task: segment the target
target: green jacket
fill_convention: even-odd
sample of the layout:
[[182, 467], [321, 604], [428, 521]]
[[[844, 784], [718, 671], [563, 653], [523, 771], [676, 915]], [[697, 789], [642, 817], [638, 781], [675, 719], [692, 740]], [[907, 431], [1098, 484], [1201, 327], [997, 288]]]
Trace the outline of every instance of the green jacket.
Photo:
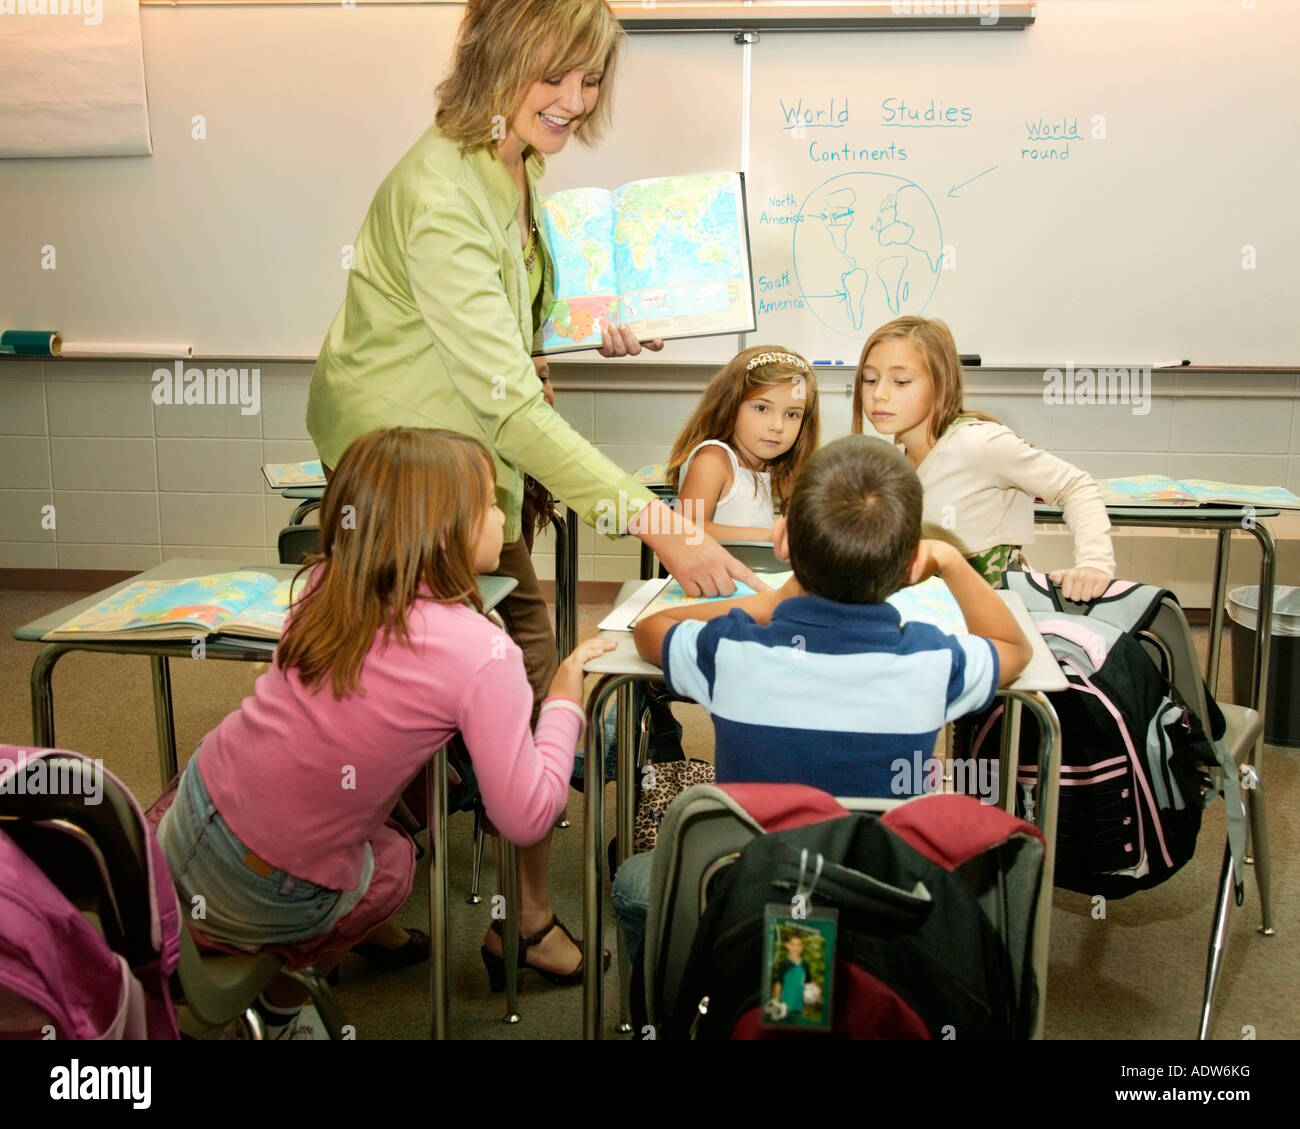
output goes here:
[[[589, 523], [612, 537], [622, 533], [615, 516], [634, 514], [654, 496], [579, 435], [546, 403], [531, 358], [535, 337], [517, 217], [519, 194], [503, 163], [487, 149], [465, 155], [431, 126], [380, 184], [358, 237], [344, 301], [329, 330], [312, 375], [306, 424], [323, 462], [336, 467], [349, 442], [373, 429], [392, 426], [445, 428], [479, 439], [493, 456], [507, 543], [519, 537], [524, 474], [530, 474]], [[535, 184], [545, 170], [544, 159], [535, 153], [526, 164], [534, 216], [539, 215]], [[550, 255], [544, 251], [543, 309], [549, 306], [554, 284]]]

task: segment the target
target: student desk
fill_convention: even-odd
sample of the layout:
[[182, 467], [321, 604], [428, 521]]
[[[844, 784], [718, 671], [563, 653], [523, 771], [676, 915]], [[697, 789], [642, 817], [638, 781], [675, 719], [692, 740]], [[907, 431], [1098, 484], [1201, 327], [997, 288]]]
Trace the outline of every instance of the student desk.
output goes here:
[[[999, 780], [1004, 808], [1015, 814], [1017, 750], [1014, 746], [1019, 733], [1020, 707], [1027, 707], [1039, 723], [1038, 780], [1047, 782], [1034, 803], [1033, 821], [1045, 835], [1044, 888], [1051, 889], [1054, 872], [1054, 853], [1061, 740], [1059, 721], [1045, 693], [1065, 689], [1068, 684], [1045, 641], [1035, 628], [1019, 595], [1001, 589], [998, 594], [1012, 611], [1033, 648], [1031, 663], [1010, 687], [997, 691], [1005, 706]], [[585, 764], [604, 765], [602, 715], [610, 696], [618, 696], [616, 807], [619, 862], [633, 843], [636, 800], [632, 687], [636, 681], [661, 681], [663, 671], [638, 656], [631, 631], [603, 631], [600, 635], [618, 640], [618, 648], [587, 663], [584, 671], [601, 676], [586, 702]], [[603, 927], [604, 788], [588, 786], [584, 791], [584, 949], [588, 954], [601, 952]], [[604, 994], [602, 962], [590, 959], [584, 966], [584, 1039], [601, 1039]], [[1040, 997], [1036, 1035], [1041, 1035], [1044, 1012], [1050, 913], [1039, 912], [1035, 926], [1036, 972]], [[614, 607], [630, 597], [640, 582], [625, 582]]]
[[289, 525], [297, 525], [302, 523], [306, 516], [320, 507], [325, 487], [319, 486], [298, 486], [294, 487], [272, 488], [283, 497], [287, 499], [300, 501], [289, 520]]
[[[1116, 527], [1168, 528], [1217, 531], [1218, 535], [1214, 574], [1206, 679], [1211, 695], [1217, 694], [1223, 617], [1226, 600], [1231, 533], [1236, 530], [1252, 534], [1259, 543], [1261, 554], [1259, 581], [1260, 593], [1259, 624], [1271, 624], [1275, 575], [1275, 539], [1259, 519], [1279, 516], [1276, 509], [1227, 505], [1202, 507], [1139, 506], [1106, 508], [1111, 524]], [[1247, 705], [1265, 715], [1269, 658], [1269, 632], [1257, 630], [1251, 699]], [[1065, 524], [1061, 509], [1036, 503], [1035, 524]], [[641, 579], [651, 579], [655, 574], [655, 554], [645, 545], [641, 546]], [[753, 568], [745, 549], [755, 552], [763, 542], [726, 543], [735, 557]], [[670, 506], [675, 499], [675, 492], [664, 484], [649, 487], [656, 496]]]
[[[164, 788], [178, 772], [170, 677], [168, 658], [191, 658], [193, 643], [191, 637], [173, 640], [63, 640], [45, 643], [34, 663], [31, 676], [33, 744], [38, 747], [55, 747], [54, 706], [52, 684], [53, 669], [61, 657], [73, 651], [94, 651], [135, 656], [150, 655], [161, 780]], [[119, 589], [139, 580], [174, 579], [230, 571], [239, 567], [228, 561], [175, 558], [16, 629], [13, 637], [23, 641], [41, 642], [43, 636]], [[205, 640], [205, 658], [244, 661], [269, 661], [273, 650], [273, 643], [224, 639], [219, 636]], [[490, 610], [515, 587], [516, 581], [510, 578], [485, 576], [477, 578], [486, 609]], [[242, 566], [277, 576], [292, 576], [298, 566], [273, 565]]]
[[[557, 648], [561, 662], [577, 645], [578, 567], [578, 535], [579, 521], [575, 511], [565, 506], [565, 516], [562, 520], [556, 513], [551, 516], [555, 537], [556, 629]], [[324, 491], [322, 486], [282, 488], [279, 492], [283, 498], [302, 501], [290, 517], [290, 525], [300, 524], [308, 514], [319, 508]]]
[[[1216, 697], [1222, 634], [1222, 620], [1226, 599], [1231, 533], [1237, 530], [1252, 534], [1259, 543], [1261, 554], [1259, 581], [1260, 597], [1258, 625], [1271, 625], [1274, 591], [1276, 546], [1271, 531], [1258, 521], [1262, 518], [1277, 517], [1280, 511], [1247, 506], [1218, 505], [1203, 507], [1107, 507], [1107, 513], [1113, 527], [1179, 528], [1217, 531], [1217, 548], [1215, 561], [1206, 680], [1210, 694]], [[1248, 705], [1265, 717], [1269, 652], [1270, 630], [1257, 630], [1251, 699]], [[1039, 504], [1035, 508], [1035, 522], [1041, 524], [1064, 524], [1062, 510]]]

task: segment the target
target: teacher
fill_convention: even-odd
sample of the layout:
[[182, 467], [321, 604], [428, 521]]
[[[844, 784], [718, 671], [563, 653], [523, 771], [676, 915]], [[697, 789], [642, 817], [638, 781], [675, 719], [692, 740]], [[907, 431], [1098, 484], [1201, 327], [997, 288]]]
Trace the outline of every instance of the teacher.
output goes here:
[[[499, 573], [519, 583], [498, 609], [522, 650], [534, 696], [540, 703], [557, 668], [553, 630], [533, 567], [521, 517], [525, 475], [531, 476], [606, 536], [635, 535], [655, 552], [691, 595], [730, 594], [735, 579], [763, 588], [751, 572], [690, 521], [676, 514], [573, 430], [554, 410], [531, 354], [553, 295], [553, 266], [538, 225], [537, 180], [573, 134], [586, 145], [595, 141], [611, 116], [610, 90], [624, 33], [605, 0], [468, 0], [457, 38], [451, 72], [438, 87], [435, 122], [380, 184], [358, 236], [344, 301], [330, 328], [312, 375], [306, 422], [324, 465], [334, 467], [351, 441], [376, 428], [399, 426], [447, 428], [479, 440], [492, 455], [505, 526]], [[602, 328], [601, 356], [637, 355], [642, 347], [626, 328]], [[521, 878], [527, 886], [529, 865], [521, 857]]]
[[[460, 28], [450, 75], [438, 86], [435, 122], [380, 184], [358, 237], [344, 301], [328, 332], [312, 377], [306, 423], [324, 464], [333, 467], [351, 441], [374, 428], [393, 426], [448, 428], [478, 439], [494, 457], [499, 502], [507, 518], [500, 573], [517, 579], [518, 587], [500, 610], [525, 652], [533, 689], [541, 697], [555, 671], [554, 639], [521, 524], [524, 476], [529, 474], [601, 532], [614, 538], [628, 532], [650, 546], [690, 594], [730, 594], [735, 578], [754, 585], [753, 574], [692, 523], [678, 516], [577, 433], [554, 411], [531, 355], [553, 296], [553, 265], [538, 226], [536, 182], [573, 134], [585, 144], [595, 140], [610, 117], [610, 89], [624, 33], [604, 0], [470, 0]], [[637, 355], [642, 347], [628, 329], [604, 328], [602, 356]]]
[[[521, 524], [524, 478], [528, 474], [610, 538], [630, 533], [649, 545], [690, 594], [730, 594], [734, 578], [755, 585], [753, 574], [692, 523], [678, 516], [572, 429], [552, 408], [531, 355], [554, 285], [552, 261], [539, 231], [536, 182], [572, 134], [589, 144], [610, 117], [610, 89], [624, 33], [604, 0], [469, 0], [459, 32], [450, 75], [438, 86], [435, 122], [381, 183], [357, 239], [344, 302], [330, 327], [312, 376], [306, 423], [323, 462], [332, 468], [353, 439], [376, 428], [394, 426], [447, 428], [478, 439], [494, 458], [499, 502], [507, 518], [500, 572], [519, 582], [500, 610], [526, 655], [531, 683], [540, 700], [555, 671], [555, 642]], [[602, 329], [602, 356], [636, 355], [642, 348], [627, 328]]]

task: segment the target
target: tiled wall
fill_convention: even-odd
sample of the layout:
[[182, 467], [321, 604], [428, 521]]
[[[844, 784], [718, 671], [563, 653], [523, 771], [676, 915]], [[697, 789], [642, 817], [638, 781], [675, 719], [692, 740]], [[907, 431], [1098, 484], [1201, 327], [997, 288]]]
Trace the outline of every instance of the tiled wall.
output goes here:
[[[143, 569], [171, 556], [195, 556], [249, 563], [274, 561], [276, 536], [295, 506], [267, 489], [259, 469], [264, 462], [301, 460], [315, 456], [303, 423], [310, 363], [261, 363], [261, 411], [243, 416], [238, 406], [156, 405], [150, 373], [165, 362], [45, 361], [0, 359], [0, 568]], [[1027, 438], [1101, 477], [1138, 473], [1159, 473], [1283, 485], [1300, 494], [1300, 373], [1156, 373], [1149, 414], [1135, 416], [1129, 406], [1045, 405], [1038, 373], [977, 369], [969, 374], [968, 405], [994, 413]], [[594, 366], [556, 364], [557, 407], [575, 428], [627, 470], [662, 460], [710, 372], [702, 369], [648, 365]], [[1214, 543], [1212, 534], [1118, 531], [1115, 542], [1120, 573], [1174, 586], [1188, 606], [1207, 605]], [[635, 577], [640, 544], [631, 539], [609, 541], [582, 527], [579, 579], [607, 581]], [[850, 401], [843, 389], [843, 379], [822, 378], [823, 440], [849, 433]], [[1279, 523], [1279, 583], [1300, 583], [1300, 533], [1295, 519]], [[1032, 553], [1033, 562], [1050, 568], [1069, 561], [1069, 540], [1063, 530], [1042, 530]], [[1253, 583], [1258, 558], [1252, 543], [1236, 539], [1231, 583]], [[539, 576], [553, 576], [553, 545], [544, 537], [535, 552]], [[48, 505], [55, 506], [55, 529], [41, 527]], [[204, 360], [204, 368], [235, 363]]]

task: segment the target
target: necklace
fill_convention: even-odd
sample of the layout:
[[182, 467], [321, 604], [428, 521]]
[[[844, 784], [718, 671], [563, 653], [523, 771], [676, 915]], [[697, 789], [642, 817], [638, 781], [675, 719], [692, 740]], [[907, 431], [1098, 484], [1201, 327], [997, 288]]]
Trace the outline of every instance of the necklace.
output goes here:
[[534, 219], [530, 224], [531, 229], [529, 242], [526, 248], [525, 263], [526, 271], [531, 272], [534, 265], [537, 247], [538, 237], [538, 233], [536, 224]]

